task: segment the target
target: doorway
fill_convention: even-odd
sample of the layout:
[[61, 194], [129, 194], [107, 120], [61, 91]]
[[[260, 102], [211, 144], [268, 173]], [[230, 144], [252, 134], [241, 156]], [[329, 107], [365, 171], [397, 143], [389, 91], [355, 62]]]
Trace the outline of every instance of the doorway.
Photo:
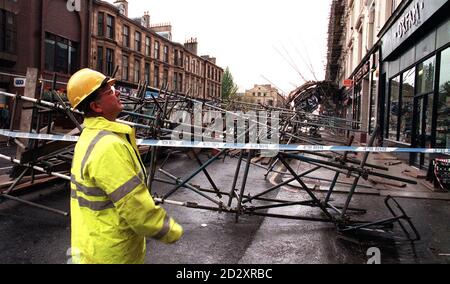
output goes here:
[[[415, 131], [413, 147], [416, 148], [432, 148], [432, 130], [433, 108], [433, 94], [427, 94], [415, 98], [414, 103], [414, 111], [416, 119], [415, 124]], [[413, 164], [419, 168], [422, 169], [428, 168], [430, 164], [430, 155], [421, 153], [413, 154]]]

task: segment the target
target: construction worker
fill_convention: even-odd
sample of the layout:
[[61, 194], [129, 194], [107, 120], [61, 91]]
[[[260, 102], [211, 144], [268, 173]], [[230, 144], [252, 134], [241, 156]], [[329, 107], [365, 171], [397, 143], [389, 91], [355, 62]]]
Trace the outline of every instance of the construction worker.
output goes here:
[[71, 77], [68, 84], [68, 98], [72, 107], [85, 112], [84, 129], [76, 146], [71, 171], [71, 194], [72, 262], [84, 264], [143, 264], [146, 251], [146, 238], [150, 237], [166, 243], [173, 243], [180, 239], [183, 233], [182, 227], [169, 217], [164, 209], [156, 205], [146, 185], [147, 172], [137, 149], [134, 129], [124, 124], [115, 122], [123, 108], [119, 97], [120, 93], [114, 89], [115, 80], [91, 69], [82, 69]]

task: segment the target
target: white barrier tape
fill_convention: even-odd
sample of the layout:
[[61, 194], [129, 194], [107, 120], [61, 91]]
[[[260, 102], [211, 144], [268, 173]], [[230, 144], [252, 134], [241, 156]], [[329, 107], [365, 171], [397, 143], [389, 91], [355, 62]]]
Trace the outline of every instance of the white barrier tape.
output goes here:
[[3, 136], [13, 138], [29, 139], [36, 140], [58, 141], [71, 142], [77, 142], [79, 138], [79, 137], [75, 136], [65, 135], [57, 135], [41, 134], [31, 133], [17, 132], [13, 132], [6, 130], [0, 130], [0, 136]]
[[[272, 151], [299, 151], [322, 152], [334, 151], [335, 152], [355, 152], [390, 153], [413, 153], [436, 154], [450, 154], [450, 149], [436, 149], [414, 148], [377, 147], [360, 147], [338, 146], [297, 145], [267, 144], [241, 144], [214, 142], [196, 142], [184, 141], [162, 140], [141, 140], [137, 140], [137, 144], [141, 146], [171, 147], [176, 148], [198, 148], [221, 149], [261, 150]], [[0, 130], [0, 136], [4, 136], [12, 138], [17, 138], [39, 140], [77, 142], [79, 137], [66, 135], [53, 135], [17, 132], [13, 132], [6, 130]]]

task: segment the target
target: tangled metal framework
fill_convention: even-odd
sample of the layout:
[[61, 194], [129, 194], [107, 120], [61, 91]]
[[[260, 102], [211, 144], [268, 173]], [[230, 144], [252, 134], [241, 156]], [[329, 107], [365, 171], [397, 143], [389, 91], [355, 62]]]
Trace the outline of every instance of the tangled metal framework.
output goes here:
[[[281, 151], [271, 158], [267, 167], [253, 163], [252, 159], [260, 150], [242, 150], [218, 149], [217, 154], [205, 161], [192, 149], [186, 149], [191, 153], [199, 167], [188, 176], [181, 179], [164, 168], [165, 163], [157, 164], [158, 157], [166, 154], [166, 162], [176, 149], [156, 147], [141, 148], [141, 153], [149, 167], [148, 185], [151, 189], [154, 182], [163, 182], [174, 186], [161, 196], [153, 195], [157, 203], [235, 214], [237, 222], [241, 215], [261, 216], [330, 223], [335, 224], [339, 232], [351, 232], [371, 229], [390, 228], [397, 223], [410, 240], [419, 240], [420, 236], [407, 214], [391, 196], [384, 201], [393, 217], [381, 220], [365, 221], [352, 219], [355, 212], [363, 214], [367, 210], [349, 207], [357, 189], [360, 180], [375, 176], [412, 184], [416, 182], [383, 173], [387, 168], [367, 163], [370, 152], [366, 152], [361, 160], [349, 157], [350, 153], [329, 152]], [[292, 108], [282, 108], [238, 102], [226, 102], [218, 100], [202, 101], [190, 97], [188, 92], [185, 96], [165, 89], [149, 89], [146, 82], [139, 85], [136, 96], [122, 95], [122, 100], [126, 108], [118, 121], [136, 127], [138, 139], [169, 140], [174, 136], [185, 135], [177, 130], [181, 125], [214, 141], [223, 141], [224, 137], [233, 137], [235, 143], [243, 140], [248, 144], [250, 132], [258, 133], [258, 140], [263, 141], [263, 132], [273, 133], [277, 132], [282, 145], [304, 144], [309, 145], [353, 145], [354, 136], [344, 140], [337, 138], [341, 134], [355, 132], [354, 126], [357, 122], [329, 116], [313, 114], [304, 109]], [[68, 213], [24, 200], [12, 195], [17, 184], [26, 176], [31, 175], [32, 182], [37, 179], [36, 173], [41, 172], [70, 182], [70, 169], [74, 148], [74, 141], [50, 141], [32, 138], [23, 145], [23, 153], [17, 159], [0, 154], [0, 157], [18, 164], [12, 174], [15, 179], [9, 188], [1, 192], [0, 197], [23, 203], [60, 214], [68, 215]], [[14, 115], [21, 111], [21, 105], [24, 101], [24, 107], [32, 111], [32, 121], [29, 127], [29, 133], [39, 133], [54, 134], [52, 123], [57, 114], [66, 116], [74, 124], [74, 129], [63, 135], [78, 136], [82, 130], [80, 112], [72, 110], [56, 92], [52, 90], [53, 102], [0, 92], [0, 95], [14, 98]], [[265, 179], [272, 173], [288, 173], [293, 177], [268, 189], [261, 189], [256, 195], [250, 195], [246, 187], [249, 176], [249, 169], [253, 166], [263, 167], [266, 171]], [[236, 170], [229, 189], [218, 188], [208, 168], [214, 163], [227, 157], [237, 159]], [[303, 180], [320, 168], [336, 173], [324, 200], [308, 186]], [[301, 201], [284, 200], [268, 197], [271, 193], [296, 180], [309, 198]], [[316, 208], [321, 212], [323, 217], [317, 218], [313, 217], [270, 213], [267, 209], [288, 207], [303, 206]], [[352, 177], [353, 181], [343, 206], [334, 205], [332, 200], [338, 180], [341, 175]], [[205, 203], [171, 200], [179, 189], [186, 189], [195, 193], [203, 199]], [[216, 120], [225, 118], [228, 113], [234, 116], [236, 121], [231, 128], [225, 123], [222, 131], [210, 131], [208, 127]], [[242, 113], [243, 108], [249, 111], [267, 113], [269, 122], [263, 125]], [[201, 174], [205, 175], [211, 188], [194, 186], [191, 182], [193, 178]], [[314, 167], [304, 172], [297, 172], [292, 165], [293, 159]], [[201, 125], [194, 126], [187, 122], [193, 121], [199, 115], [197, 105], [201, 105], [202, 121]], [[322, 93], [319, 99], [322, 104], [326, 101], [328, 89], [321, 87]], [[308, 97], [294, 97], [293, 101], [301, 103]], [[377, 130], [370, 140], [368, 146], [374, 146]], [[279, 114], [279, 118], [275, 121], [274, 111]], [[148, 96], [148, 90], [158, 94]], [[210, 112], [217, 114], [214, 118], [209, 117]], [[244, 120], [243, 124], [236, 123], [239, 119]], [[161, 174], [170, 180], [162, 179]], [[16, 141], [19, 146], [24, 142]], [[317, 129], [313, 134], [311, 128]], [[240, 188], [236, 187], [240, 180]]]

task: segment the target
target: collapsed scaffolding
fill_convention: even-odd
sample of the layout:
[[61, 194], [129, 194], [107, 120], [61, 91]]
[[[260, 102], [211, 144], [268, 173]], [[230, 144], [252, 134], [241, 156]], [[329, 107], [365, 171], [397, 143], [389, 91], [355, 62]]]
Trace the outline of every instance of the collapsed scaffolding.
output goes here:
[[[136, 95], [121, 95], [122, 102], [126, 107], [118, 121], [136, 128], [142, 157], [149, 166], [148, 188], [152, 190], [154, 182], [163, 182], [173, 187], [161, 196], [151, 192], [157, 204], [168, 204], [190, 208], [234, 214], [237, 222], [242, 215], [279, 218], [328, 223], [334, 224], [339, 232], [344, 233], [365, 230], [390, 230], [397, 223], [408, 240], [419, 240], [420, 236], [410, 218], [395, 199], [387, 197], [384, 202], [393, 217], [372, 221], [353, 219], [355, 215], [365, 214], [366, 210], [350, 206], [361, 180], [374, 176], [416, 185], [415, 181], [387, 174], [388, 168], [368, 163], [369, 156], [374, 150], [378, 131], [374, 132], [366, 148], [354, 147], [354, 137], [350, 134], [358, 131], [359, 122], [313, 113], [319, 108], [320, 102], [310, 91], [310, 86], [304, 88], [308, 95], [299, 90], [286, 106], [278, 107], [234, 101], [226, 102], [217, 99], [208, 101], [195, 99], [186, 94], [180, 94], [168, 89], [151, 89], [146, 82], [139, 84]], [[23, 151], [18, 158], [0, 155], [0, 158], [16, 163], [12, 176], [16, 178], [6, 190], [0, 190], [0, 197], [64, 215], [69, 213], [27, 201], [13, 195], [14, 189], [25, 176], [31, 176], [31, 183], [37, 179], [37, 172], [70, 182], [70, 169], [75, 143], [83, 128], [81, 113], [70, 108], [62, 96], [56, 92], [56, 76], [54, 76], [51, 92], [52, 102], [42, 100], [44, 94], [39, 94], [38, 99], [2, 92], [0, 94], [14, 99], [14, 116], [21, 112], [20, 102], [26, 102], [24, 109], [32, 110], [32, 119], [27, 133], [12, 130], [0, 130], [0, 134], [14, 140]], [[247, 183], [252, 166], [264, 167], [266, 180], [270, 174], [291, 175], [289, 179], [279, 183], [268, 189], [262, 189], [255, 195], [248, 194]], [[181, 148], [190, 153], [199, 167], [187, 177], [179, 177], [165, 169], [166, 162]], [[237, 160], [235, 173], [229, 189], [219, 188], [208, 168], [214, 163], [228, 157]], [[306, 185], [305, 178], [321, 169], [333, 172], [334, 177], [324, 199]], [[302, 193], [306, 193], [309, 198], [299, 201], [270, 198], [270, 194], [295, 181], [300, 184]], [[267, 210], [294, 206], [305, 206], [319, 209], [322, 217], [315, 217], [271, 213]], [[338, 179], [343, 175], [353, 179], [343, 205], [333, 204], [333, 198]], [[66, 133], [55, 133], [52, 126], [53, 119], [58, 113], [65, 116], [73, 123], [74, 129]], [[203, 199], [204, 204], [190, 200], [176, 200], [175, 194], [183, 189], [191, 191]], [[253, 163], [252, 158], [258, 154], [266, 155], [267, 150], [275, 150], [267, 167]], [[207, 178], [210, 188], [195, 186], [189, 182], [201, 173]], [[203, 162], [197, 148], [208, 148], [217, 149], [217, 153]], [[294, 170], [292, 160], [312, 165], [311, 169], [301, 172]], [[266, 138], [277, 134], [280, 145], [269, 145]], [[227, 117], [232, 117], [231, 122], [219, 124], [224, 128], [220, 129], [210, 127], [221, 120], [225, 121]], [[350, 157], [352, 152], [363, 152], [362, 160]], [[261, 123], [255, 113], [262, 113], [266, 120]], [[26, 146], [20, 139], [29, 139]], [[163, 163], [159, 164], [157, 159], [162, 156]], [[335, 137], [349, 137], [345, 141]], [[149, 90], [158, 95], [147, 95]], [[200, 124], [191, 124], [200, 118]], [[183, 141], [177, 141], [173, 139], [182, 137]], [[317, 85], [325, 92], [322, 85]]]

